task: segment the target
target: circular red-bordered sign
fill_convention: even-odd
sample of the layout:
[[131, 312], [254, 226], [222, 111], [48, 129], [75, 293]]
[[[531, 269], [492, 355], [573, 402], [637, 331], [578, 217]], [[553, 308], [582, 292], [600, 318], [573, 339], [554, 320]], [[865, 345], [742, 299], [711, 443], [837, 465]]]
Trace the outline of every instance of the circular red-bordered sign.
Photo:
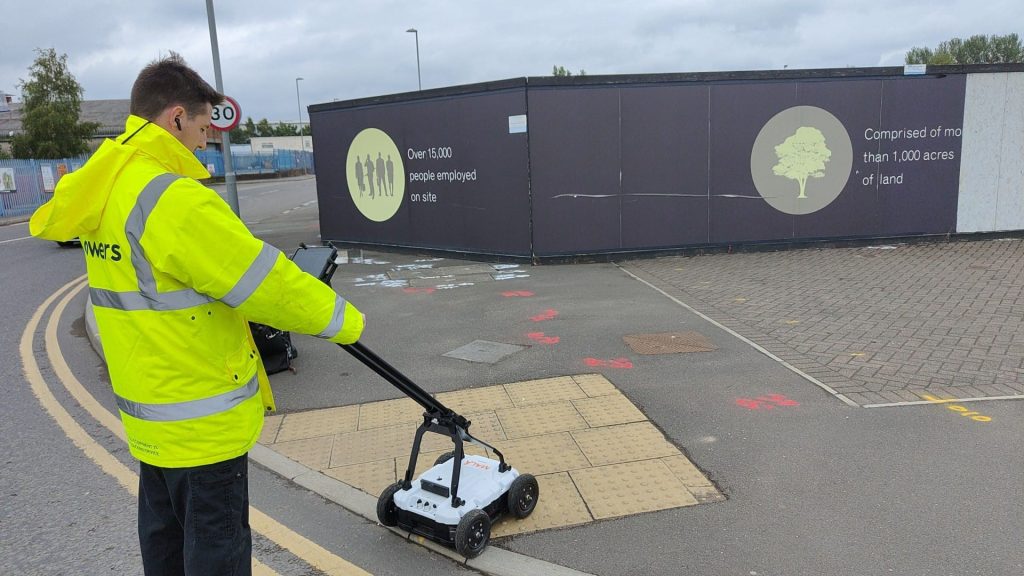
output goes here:
[[225, 101], [221, 104], [214, 107], [211, 118], [211, 126], [216, 129], [222, 131], [229, 131], [237, 127], [240, 121], [241, 113], [239, 104], [231, 97], [225, 95]]

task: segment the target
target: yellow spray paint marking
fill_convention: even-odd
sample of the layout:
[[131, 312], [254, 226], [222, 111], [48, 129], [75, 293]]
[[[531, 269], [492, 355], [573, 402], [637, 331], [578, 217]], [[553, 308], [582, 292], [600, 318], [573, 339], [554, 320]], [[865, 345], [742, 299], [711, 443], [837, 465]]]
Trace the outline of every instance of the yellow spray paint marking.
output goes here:
[[979, 422], [988, 422], [993, 421], [991, 417], [983, 415], [964, 406], [952, 404], [957, 399], [942, 399], [926, 394], [921, 394], [922, 397], [931, 403], [936, 404], [945, 404], [948, 409], [958, 413], [962, 416], [969, 417], [973, 420]]
[[742, 298], [738, 298], [734, 299], [735, 302], [742, 303], [748, 301], [746, 300], [748, 299], [740, 297]]
[[865, 353], [861, 352], [856, 352], [854, 353], [850, 353], [850, 356], [855, 357], [860, 357], [865, 355]]
[[791, 325], [799, 324], [801, 322], [798, 320], [786, 320], [785, 323]]
[[[34, 313], [22, 335], [20, 349], [25, 375], [34, 394], [40, 403], [73, 442], [80, 449], [105, 472], [116, 479], [128, 492], [137, 497], [138, 481], [137, 474], [108, 452], [88, 434], [60, 404], [49, 389], [36, 361], [32, 346], [33, 337], [45, 311], [62, 293], [66, 293], [51, 315], [46, 328], [45, 339], [47, 354], [56, 375], [73, 398], [102, 425], [123, 440], [123, 429], [117, 417], [105, 409], [101, 405], [74, 376], [60, 352], [57, 337], [57, 324], [69, 301], [86, 286], [83, 275], [61, 288], [47, 299]], [[250, 523], [254, 531], [269, 539], [325, 574], [342, 576], [370, 574], [287, 528], [255, 508], [250, 507]], [[272, 576], [278, 573], [253, 557], [252, 563], [253, 573], [262, 576]]]

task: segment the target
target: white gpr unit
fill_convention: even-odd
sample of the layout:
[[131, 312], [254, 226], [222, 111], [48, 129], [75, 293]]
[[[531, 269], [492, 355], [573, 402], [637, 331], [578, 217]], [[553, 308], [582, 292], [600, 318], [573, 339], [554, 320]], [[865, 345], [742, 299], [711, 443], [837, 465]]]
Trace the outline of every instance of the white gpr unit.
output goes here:
[[[539, 496], [539, 485], [531, 474], [521, 474], [506, 463], [500, 451], [469, 434], [470, 421], [452, 411], [358, 342], [342, 347], [424, 407], [423, 421], [416, 431], [408, 467], [402, 480], [391, 485], [380, 494], [377, 506], [377, 517], [384, 526], [396, 526], [455, 548], [462, 555], [472, 559], [483, 552], [489, 540], [491, 524], [509, 511], [518, 518], [528, 517], [536, 506]], [[422, 437], [427, 431], [451, 438], [456, 449], [439, 457], [432, 467], [413, 480]], [[464, 454], [464, 441], [486, 447], [497, 459]]]

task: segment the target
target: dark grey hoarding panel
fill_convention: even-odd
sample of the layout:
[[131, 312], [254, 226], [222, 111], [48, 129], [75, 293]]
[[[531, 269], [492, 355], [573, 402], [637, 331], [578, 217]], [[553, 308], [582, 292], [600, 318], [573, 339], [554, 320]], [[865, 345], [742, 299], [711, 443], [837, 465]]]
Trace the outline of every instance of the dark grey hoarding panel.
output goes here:
[[701, 244], [707, 243], [708, 195], [708, 126], [709, 90], [707, 85], [621, 88], [622, 190], [622, 232], [620, 249], [630, 250]]
[[706, 86], [665, 86], [661, 87], [602, 87], [530, 90], [530, 129], [531, 183], [534, 211], [534, 251], [540, 256], [587, 252], [633, 250], [707, 243], [708, 175], [708, 90]]
[[[530, 254], [530, 219], [527, 146], [526, 134], [510, 131], [509, 117], [526, 115], [525, 90], [521, 89], [473, 95], [360, 108], [314, 111], [312, 116], [318, 172], [318, 196], [320, 200], [321, 235], [325, 240], [418, 247], [471, 252], [526, 256]], [[388, 139], [401, 158], [394, 171], [402, 173], [402, 179], [390, 189], [386, 180], [374, 186], [381, 171], [375, 167], [374, 151], [390, 148]], [[373, 212], [390, 203], [395, 211]], [[377, 192], [383, 183], [383, 196]]]
[[[882, 96], [883, 105], [880, 129], [893, 131], [903, 129], [908, 131], [908, 136], [891, 140], [879, 140], [881, 152], [876, 180], [887, 177], [886, 182], [878, 184], [879, 218], [884, 235], [942, 234], [955, 232], [958, 200], [963, 120], [967, 75], [956, 75], [939, 78], [921, 78], [918, 82], [892, 79], [883, 81]], [[910, 130], [926, 134], [909, 137]]]
[[567, 254], [618, 249], [620, 242], [620, 219], [621, 203], [619, 181], [620, 152], [618, 88], [584, 88], [580, 89], [537, 89], [529, 92], [530, 174], [534, 224], [534, 250], [537, 255]]
[[717, 243], [946, 233], [954, 229], [959, 181], [960, 127], [962, 123], [965, 76], [936, 78], [898, 78], [713, 85], [711, 101], [711, 180], [710, 243]]

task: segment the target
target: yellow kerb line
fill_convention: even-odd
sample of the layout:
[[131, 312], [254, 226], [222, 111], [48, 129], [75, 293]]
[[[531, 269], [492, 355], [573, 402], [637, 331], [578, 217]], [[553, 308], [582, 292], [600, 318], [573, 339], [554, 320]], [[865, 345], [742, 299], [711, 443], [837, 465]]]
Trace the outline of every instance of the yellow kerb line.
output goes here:
[[[20, 350], [26, 376], [37, 399], [76, 445], [105, 472], [115, 478], [124, 488], [137, 498], [138, 476], [98, 444], [62, 407], [47, 387], [32, 350], [32, 340], [45, 311], [64, 291], [68, 292], [54, 309], [47, 325], [45, 337], [47, 354], [56, 375], [67, 390], [92, 417], [123, 441], [125, 437], [119, 419], [99, 403], [74, 376], [59, 350], [57, 335], [57, 323], [69, 301], [86, 286], [84, 275], [65, 285], [48, 298], [35, 312], [22, 336]], [[250, 523], [253, 530], [291, 552], [311, 566], [331, 576], [365, 575], [370, 574], [289, 529], [255, 508], [250, 506]], [[260, 576], [272, 576], [278, 573], [253, 557], [253, 571]]]

